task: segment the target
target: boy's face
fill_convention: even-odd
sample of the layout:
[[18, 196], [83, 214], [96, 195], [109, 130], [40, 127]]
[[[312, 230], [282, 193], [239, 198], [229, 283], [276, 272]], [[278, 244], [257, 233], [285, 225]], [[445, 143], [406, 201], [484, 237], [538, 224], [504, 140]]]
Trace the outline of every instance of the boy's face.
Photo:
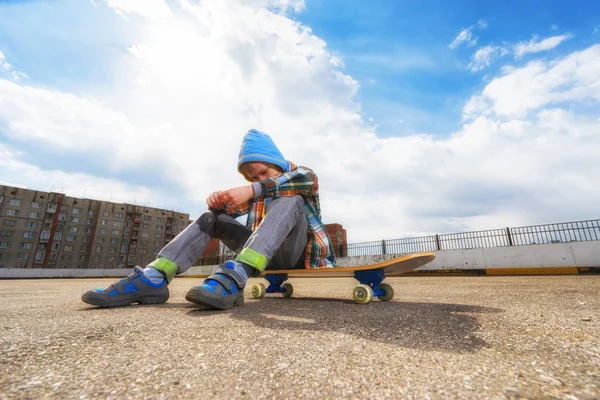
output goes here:
[[257, 162], [250, 162], [243, 165], [243, 171], [248, 180], [252, 182], [257, 182], [261, 181], [265, 179], [272, 178], [276, 177], [282, 173], [279, 168], [272, 164]]

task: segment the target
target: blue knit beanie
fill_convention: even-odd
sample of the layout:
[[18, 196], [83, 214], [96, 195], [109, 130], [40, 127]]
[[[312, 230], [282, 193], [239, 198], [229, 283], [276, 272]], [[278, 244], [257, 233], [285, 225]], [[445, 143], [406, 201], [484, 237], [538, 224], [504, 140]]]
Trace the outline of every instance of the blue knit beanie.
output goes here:
[[279, 150], [269, 135], [266, 134], [255, 129], [250, 129], [243, 138], [238, 158], [238, 171], [244, 175], [241, 170], [241, 165], [250, 162], [263, 162], [273, 164], [278, 166], [285, 172], [289, 172], [288, 162]]

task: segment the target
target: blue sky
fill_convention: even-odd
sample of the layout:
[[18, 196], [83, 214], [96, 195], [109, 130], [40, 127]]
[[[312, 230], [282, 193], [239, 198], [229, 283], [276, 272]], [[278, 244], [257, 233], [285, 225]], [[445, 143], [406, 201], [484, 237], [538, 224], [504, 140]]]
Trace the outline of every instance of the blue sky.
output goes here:
[[[484, 76], [497, 73], [502, 64], [493, 65], [487, 69], [473, 73], [466, 68], [474, 49], [482, 45], [529, 41], [535, 35], [546, 37], [569, 33], [575, 37], [547, 53], [547, 57], [555, 57], [598, 42], [599, 31], [594, 35], [594, 30], [600, 23], [600, 2], [582, 1], [570, 3], [563, 1], [544, 1], [542, 7], [540, 1], [410, 1], [376, 0], [372, 1], [306, 0], [306, 10], [294, 16], [327, 42], [329, 49], [344, 60], [346, 72], [362, 84], [356, 100], [362, 104], [366, 118], [372, 117], [379, 126], [378, 134], [382, 136], [421, 133], [444, 135], [461, 127], [460, 109], [471, 93], [485, 85]], [[473, 34], [478, 37], [477, 47], [461, 46], [453, 50], [447, 47], [460, 31], [474, 25], [479, 19], [488, 22], [485, 29], [473, 28]], [[532, 57], [523, 57], [519, 63], [527, 62]]]
[[244, 184], [235, 167], [239, 142], [246, 129], [258, 128], [272, 135], [285, 155], [319, 173], [325, 222], [343, 223], [353, 241], [594, 218], [599, 190], [588, 182], [598, 181], [599, 139], [600, 2], [531, 1], [495, 2], [471, 1], [393, 1], [247, 0], [186, 2], [155, 0], [31, 1], [0, 1], [0, 183], [45, 190], [58, 189], [70, 195], [139, 203], [182, 210], [194, 217], [206, 209], [205, 198], [213, 190]]

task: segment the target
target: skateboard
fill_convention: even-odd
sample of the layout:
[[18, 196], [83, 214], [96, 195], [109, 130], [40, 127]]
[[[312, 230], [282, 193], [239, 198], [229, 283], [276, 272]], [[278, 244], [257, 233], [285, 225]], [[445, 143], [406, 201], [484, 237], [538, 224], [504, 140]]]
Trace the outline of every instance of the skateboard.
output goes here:
[[391, 286], [382, 282], [387, 274], [401, 274], [418, 268], [434, 260], [435, 256], [432, 252], [421, 252], [395, 258], [391, 260], [371, 265], [315, 269], [269, 270], [264, 271], [263, 276], [270, 283], [267, 288], [261, 283], [252, 286], [252, 296], [257, 299], [263, 297], [268, 293], [281, 293], [285, 298], [293, 295], [293, 285], [284, 282], [290, 277], [345, 277], [352, 276], [360, 283], [353, 289], [353, 299], [360, 304], [369, 304], [374, 296], [383, 301], [388, 301], [393, 298], [394, 292]]

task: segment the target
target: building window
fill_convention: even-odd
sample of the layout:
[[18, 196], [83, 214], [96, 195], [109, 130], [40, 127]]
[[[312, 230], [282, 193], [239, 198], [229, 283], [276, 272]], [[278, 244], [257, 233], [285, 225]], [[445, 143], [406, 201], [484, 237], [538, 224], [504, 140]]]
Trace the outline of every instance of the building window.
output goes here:
[[124, 238], [126, 239], [123, 239], [123, 244], [126, 245], [129, 243], [129, 239], [128, 238]]
[[116, 244], [118, 243], [118, 239], [114, 238], [111, 238], [110, 243], [112, 244]]
[[0, 232], [0, 236], [5, 237], [11, 237], [12, 235], [12, 231], [8, 230], [4, 230]]
[[127, 248], [126, 246], [122, 246], [121, 249], [121, 253], [127, 253]]
[[78, 231], [78, 227], [69, 227], [69, 232], [76, 233]]
[[117, 251], [116, 247], [112, 247], [109, 249], [109, 253], [116, 253], [116, 249]]
[[87, 219], [86, 222], [86, 224], [91, 225], [93, 222], [93, 220], [91, 219]]
[[32, 249], [32, 243], [21, 243], [21, 248], [24, 249]]
[[96, 252], [99, 253], [103, 251], [103, 248], [101, 246], [97, 246], [96, 248]]
[[7, 259], [9, 258], [9, 254], [7, 253], [0, 253], [0, 259]]
[[67, 242], [71, 242], [76, 240], [76, 237], [71, 235], [67, 235], [69, 236], [66, 236], [66, 240]]
[[147, 232], [142, 232], [141, 236], [144, 237], [148, 237], [149, 236]]
[[60, 214], [59, 215], [58, 220], [61, 221], [65, 221], [66, 219], [66, 215], [62, 213]]
[[118, 212], [117, 212], [113, 215], [115, 215], [115, 218], [120, 218], [122, 217], [122, 213]]
[[140, 254], [145, 254], [147, 253], [147, 249], [143, 248], [141, 249], [140, 250]]
[[10, 248], [10, 243], [12, 242], [2, 241], [0, 243], [0, 248]]
[[144, 216], [144, 221], [148, 221], [148, 222], [152, 220], [151, 216]]
[[115, 221], [113, 225], [113, 226], [118, 227], [119, 227], [123, 224], [122, 223], [121, 221]]
[[162, 234], [158, 233], [156, 233], [155, 236], [155, 238], [161, 238], [162, 236]]
[[98, 256], [95, 256], [95, 261], [101, 261], [101, 257], [102, 258], [100, 255], [96, 255]]
[[31, 239], [35, 238], [35, 233], [33, 232], [24, 232], [23, 234], [23, 238]]
[[120, 235], [120, 232], [122, 231], [118, 230], [112, 230], [112, 235]]
[[29, 259], [29, 254], [27, 253], [19, 253], [18, 255], [18, 259], [25, 260]]
[[78, 223], [80, 222], [80, 218], [78, 217], [71, 217], [70, 222], [74, 223]]
[[94, 215], [94, 211], [92, 210], [88, 210], [87, 216], [88, 214], [88, 216], [92, 216]]
[[60, 246], [60, 243], [54, 243], [52, 246], [52, 250], [59, 250]]
[[113, 262], [115, 261], [115, 257], [114, 256], [110, 256], [108, 259], [109, 262]]
[[164, 228], [163, 227], [162, 225], [156, 225], [156, 230], [160, 231]]
[[84, 232], [87, 234], [91, 233], [91, 228], [85, 228]]
[[39, 212], [29, 212], [28, 217], [31, 218], [38, 218], [39, 216]]
[[37, 252], [36, 255], [35, 259], [38, 260], [43, 260], [44, 256], [45, 253], [43, 252]]
[[9, 201], [9, 205], [14, 206], [20, 206], [21, 202], [21, 200], [16, 199], [12, 199]]
[[109, 212], [108, 211], [104, 211], [103, 214], [104, 217], [108, 217], [109, 216]]
[[11, 209], [7, 209], [6, 211], [6, 215], [11, 216], [15, 216], [19, 214], [18, 210]]
[[5, 219], [3, 223], [3, 225], [8, 226], [16, 226], [16, 222], [18, 221], [11, 219]]
[[32, 202], [31, 204], [31, 208], [35, 208], [37, 209], [41, 208], [41, 203], [37, 202]]
[[82, 242], [84, 243], [88, 243], [89, 241], [89, 236], [85, 236], [83, 237], [82, 238]]
[[67, 252], [71, 252], [73, 248], [72, 245], [65, 245], [64, 247], [64, 251]]
[[73, 208], [72, 210], [72, 214], [80, 214], [80, 209], [78, 208]]
[[102, 219], [101, 221], [101, 225], [107, 225], [108, 221], [106, 219]]
[[100, 234], [106, 234], [106, 230], [107, 229], [104, 228], [100, 229]]
[[28, 221], [26, 225], [27, 228], [36, 228], [37, 226], [37, 222]]
[[50, 232], [46, 231], [42, 231], [40, 235], [40, 239], [49, 239], [50, 235]]
[[61, 240], [62, 236], [62, 233], [58, 232], [55, 232], [54, 236], [54, 240]]
[[61, 211], [64, 211], [65, 212], [69, 210], [69, 206], [67, 205], [62, 205], [61, 207]]
[[105, 239], [106, 238], [101, 237], [99, 238], [98, 239], [98, 243], [104, 243]]
[[142, 227], [144, 229], [150, 229], [150, 224], [143, 224]]

